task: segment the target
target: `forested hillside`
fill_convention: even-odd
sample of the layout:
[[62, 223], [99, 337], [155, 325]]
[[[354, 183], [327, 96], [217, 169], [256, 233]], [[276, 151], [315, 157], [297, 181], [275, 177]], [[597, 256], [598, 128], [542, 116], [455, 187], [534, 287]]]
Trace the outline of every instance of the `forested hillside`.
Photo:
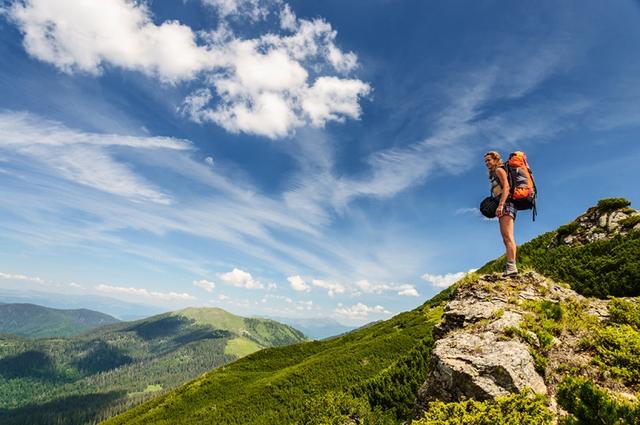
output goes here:
[[17, 335], [36, 338], [69, 336], [76, 335], [101, 326], [118, 322], [119, 320], [106, 314], [86, 309], [66, 310], [49, 308], [27, 303], [0, 304], [0, 333], [9, 333]]
[[306, 340], [304, 335], [292, 328], [269, 320], [241, 318], [219, 309], [201, 308], [168, 313], [137, 321], [112, 324], [73, 338], [30, 339], [6, 334], [0, 336], [0, 424], [70, 424], [93, 423], [198, 376], [202, 373], [266, 347], [285, 345]]
[[[483, 274], [501, 270], [504, 258], [489, 263], [417, 309], [338, 338], [261, 351], [215, 371], [110, 420], [105, 424], [288, 424], [292, 423], [315, 424], [398, 424], [415, 420], [416, 394], [428, 375], [435, 338], [431, 332], [439, 321], [450, 293], [463, 285], [477, 285]], [[640, 308], [636, 297], [640, 292], [640, 216], [625, 200], [611, 199], [602, 201], [574, 222], [539, 237], [519, 248], [522, 271], [531, 269], [584, 295], [604, 297], [611, 295], [630, 297], [625, 300], [607, 303], [599, 321], [590, 320], [592, 314], [576, 293], [576, 302], [531, 302], [518, 306], [525, 321], [505, 334], [503, 338], [522, 339], [529, 345], [537, 370], [546, 379], [569, 378], [561, 382], [549, 382], [550, 388], [557, 388], [559, 401], [569, 415], [562, 418], [564, 424], [639, 424], [640, 406], [632, 392], [625, 401], [609, 393], [609, 388], [624, 388], [637, 393], [640, 389], [640, 365], [637, 354], [640, 349]], [[555, 418], [544, 395], [534, 397], [525, 392], [486, 401], [433, 402], [417, 423], [421, 425], [486, 424], [551, 424]], [[563, 345], [562, 338], [568, 338], [574, 356], [587, 360], [592, 376], [583, 376], [583, 369], [573, 367], [571, 362], [549, 364], [550, 352], [558, 344]], [[505, 294], [505, 302], [517, 302]], [[554, 371], [546, 375], [547, 366]]]

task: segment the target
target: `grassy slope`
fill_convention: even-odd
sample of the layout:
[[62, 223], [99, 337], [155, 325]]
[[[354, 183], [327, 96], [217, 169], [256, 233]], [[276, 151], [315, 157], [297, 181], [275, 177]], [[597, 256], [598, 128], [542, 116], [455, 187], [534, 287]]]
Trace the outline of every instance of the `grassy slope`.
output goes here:
[[[411, 404], [415, 393], [396, 383], [417, 372], [410, 370], [401, 372], [400, 361], [394, 362], [431, 331], [439, 316], [433, 312], [427, 314], [429, 307], [440, 304], [447, 294], [443, 293], [416, 310], [399, 315], [387, 321], [333, 340], [301, 344], [281, 349], [264, 350], [211, 373], [172, 392], [109, 420], [106, 424], [233, 423], [267, 424], [272, 423], [299, 423], [304, 417], [304, 403], [328, 392], [348, 392], [360, 396], [364, 395], [372, 406], [387, 408], [394, 403], [376, 404], [375, 400], [395, 391], [404, 392], [404, 406]], [[599, 241], [583, 246], [562, 246], [550, 249], [549, 244], [557, 232], [549, 232], [519, 247], [519, 260], [522, 268], [531, 268], [556, 280], [567, 282], [576, 290], [586, 295], [615, 295], [640, 296], [640, 231], [606, 241]], [[503, 257], [484, 265], [477, 273], [500, 271], [505, 262]]]
[[226, 423], [279, 424], [299, 422], [304, 414], [304, 402], [313, 397], [330, 391], [349, 391], [362, 386], [378, 376], [387, 374], [397, 365], [396, 361], [408, 353], [430, 335], [432, 327], [440, 320], [441, 308], [431, 308], [440, 305], [443, 297], [439, 297], [412, 311], [401, 314], [391, 319], [334, 339], [302, 343], [286, 347], [263, 350], [210, 373], [168, 394], [155, 399], [106, 422], [112, 424]]
[[71, 310], [54, 309], [32, 304], [17, 303], [0, 305], [0, 333], [11, 333], [17, 335], [36, 338], [71, 336], [108, 324], [119, 322], [115, 318], [103, 313], [85, 309]]

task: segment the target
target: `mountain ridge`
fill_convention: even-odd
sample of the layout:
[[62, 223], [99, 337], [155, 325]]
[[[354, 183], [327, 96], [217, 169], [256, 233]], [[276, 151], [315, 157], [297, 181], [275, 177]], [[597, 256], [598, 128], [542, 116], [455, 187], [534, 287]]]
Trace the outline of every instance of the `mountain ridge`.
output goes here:
[[[259, 424], [280, 423], [324, 424], [329, 423], [362, 423], [395, 424], [412, 422], [422, 425], [509, 423], [551, 424], [557, 422], [557, 411], [545, 394], [533, 395], [507, 385], [510, 391], [486, 398], [463, 400], [456, 396], [441, 400], [436, 397], [416, 411], [416, 394], [433, 371], [434, 353], [442, 336], [436, 327], [458, 288], [492, 278], [505, 265], [504, 256], [488, 263], [416, 309], [365, 329], [325, 341], [317, 342], [315, 346], [296, 345], [283, 349], [273, 348], [245, 358], [226, 367], [225, 372], [215, 371], [110, 420], [104, 424], [175, 423], [194, 424], [215, 422], [220, 424], [243, 423]], [[640, 416], [640, 407], [610, 392], [613, 387], [602, 383], [625, 379], [632, 391], [639, 389], [640, 367], [632, 350], [640, 350], [640, 309], [637, 298], [640, 293], [640, 233], [633, 227], [623, 233], [618, 228], [606, 228], [612, 222], [605, 219], [603, 228], [598, 217], [595, 234], [604, 228], [606, 237], [578, 243], [551, 244], [566, 232], [566, 226], [539, 236], [518, 248], [523, 272], [531, 271], [537, 282], [548, 281], [547, 290], [567, 284], [581, 294], [575, 298], [595, 295], [605, 298], [610, 294], [626, 297], [595, 310], [614, 319], [604, 319], [596, 324], [573, 311], [572, 302], [565, 305], [542, 298], [525, 301], [526, 311], [518, 313], [523, 319], [502, 327], [503, 336], [520, 345], [523, 358], [528, 358], [528, 370], [539, 375], [551, 366], [563, 367], [550, 354], [555, 342], [581, 329], [583, 321], [594, 339], [590, 344], [576, 337], [575, 350], [586, 350], [591, 353], [587, 364], [607, 379], [586, 380], [570, 365], [564, 372], [570, 379], [544, 385], [555, 385], [558, 403], [567, 414], [561, 419], [573, 424], [585, 423], [586, 417], [598, 417], [604, 411], [616, 418], [632, 418], [635, 422]], [[356, 364], [371, 361], [358, 350], [376, 349], [380, 353], [390, 348], [381, 346], [383, 339], [393, 340], [394, 330], [406, 329], [410, 322], [416, 331], [411, 339], [405, 340], [402, 351], [394, 353], [371, 369], [362, 369]], [[621, 212], [627, 216], [618, 221], [632, 222], [638, 214], [625, 199], [613, 198], [600, 201], [595, 209], [599, 217]], [[513, 318], [516, 312], [494, 312], [502, 316], [474, 321], [468, 325], [478, 331], [505, 316]], [[277, 360], [294, 350], [306, 352], [284, 364]], [[257, 383], [242, 371], [260, 370], [265, 380]], [[240, 393], [227, 390], [229, 383], [244, 381], [247, 385]], [[349, 374], [349, 385], [336, 378], [335, 374]], [[495, 380], [513, 380], [499, 372]], [[553, 372], [541, 379], [554, 379], [559, 375]], [[620, 344], [622, 340], [631, 344], [631, 351]], [[264, 399], [265, 392], [277, 392], [273, 397]], [[327, 362], [312, 367], [314, 359]], [[303, 371], [305, 379], [301, 381], [296, 374]], [[332, 344], [342, 346], [338, 352]], [[424, 417], [414, 416], [419, 411]]]
[[[4, 424], [31, 423], [51, 423], [72, 424], [98, 421], [107, 418], [124, 409], [194, 378], [205, 372], [264, 348], [307, 340], [304, 335], [288, 326], [271, 321], [239, 317], [218, 309], [186, 310], [187, 314], [197, 311], [209, 321], [197, 320], [178, 311], [161, 314], [130, 322], [112, 323], [74, 337], [63, 337], [32, 340], [7, 334], [0, 335], [0, 421]], [[211, 319], [215, 316], [236, 320], [244, 324], [237, 334], [224, 325], [217, 328]]]
[[108, 324], [120, 322], [119, 320], [107, 314], [88, 309], [55, 309], [28, 303], [0, 304], [0, 333], [6, 333], [35, 338], [73, 336]]

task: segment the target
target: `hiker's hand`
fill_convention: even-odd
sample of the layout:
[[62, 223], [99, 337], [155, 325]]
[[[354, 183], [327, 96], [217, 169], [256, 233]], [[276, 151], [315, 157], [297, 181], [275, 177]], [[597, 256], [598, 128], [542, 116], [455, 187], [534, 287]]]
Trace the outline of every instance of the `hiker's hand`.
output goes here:
[[499, 204], [496, 210], [496, 215], [497, 217], [501, 217], [503, 214], [503, 210], [504, 206]]

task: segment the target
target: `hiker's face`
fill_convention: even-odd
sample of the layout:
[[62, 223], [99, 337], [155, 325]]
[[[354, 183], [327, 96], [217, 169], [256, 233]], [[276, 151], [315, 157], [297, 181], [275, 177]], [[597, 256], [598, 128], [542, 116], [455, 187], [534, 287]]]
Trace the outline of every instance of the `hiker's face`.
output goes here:
[[485, 156], [484, 158], [484, 162], [486, 167], [491, 170], [491, 169], [495, 168], [497, 162], [498, 161], [490, 156]]

